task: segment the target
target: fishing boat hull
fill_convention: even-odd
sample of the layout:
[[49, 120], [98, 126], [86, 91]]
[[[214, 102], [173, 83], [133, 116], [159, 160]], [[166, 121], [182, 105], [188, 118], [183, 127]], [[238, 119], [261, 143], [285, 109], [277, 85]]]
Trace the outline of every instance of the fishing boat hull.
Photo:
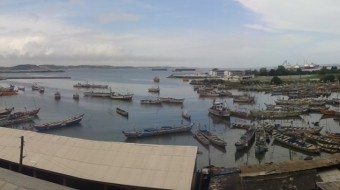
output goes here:
[[116, 112], [120, 115], [125, 116], [123, 117], [128, 117], [129, 116], [128, 112], [119, 108], [116, 108]]
[[58, 129], [61, 128], [70, 126], [75, 125], [79, 123], [80, 123], [83, 118], [84, 114], [79, 114], [81, 115], [74, 116], [64, 120], [56, 122], [43, 124], [41, 125], [34, 125], [33, 127], [39, 132], [50, 130]]
[[198, 132], [194, 134], [194, 138], [200, 143], [205, 146], [207, 146], [211, 143], [210, 142], [204, 135], [201, 134], [203, 133]]
[[273, 134], [274, 140], [285, 145], [296, 149], [301, 151], [311, 153], [318, 154], [320, 151], [320, 149], [316, 146], [303, 141], [292, 137], [290, 137], [279, 132], [275, 131]]
[[209, 112], [209, 114], [222, 118], [228, 118], [230, 117], [230, 113], [228, 111], [224, 110], [226, 111], [223, 111], [212, 109], [210, 107]]
[[132, 101], [133, 95], [111, 95], [110, 98], [114, 100], [128, 101]]
[[137, 131], [122, 131], [123, 134], [128, 138], [142, 138], [156, 136], [172, 134], [177, 133], [182, 133], [189, 132], [191, 129], [193, 125], [193, 124], [189, 125], [183, 125], [179, 127], [170, 127], [154, 129], [149, 130]]

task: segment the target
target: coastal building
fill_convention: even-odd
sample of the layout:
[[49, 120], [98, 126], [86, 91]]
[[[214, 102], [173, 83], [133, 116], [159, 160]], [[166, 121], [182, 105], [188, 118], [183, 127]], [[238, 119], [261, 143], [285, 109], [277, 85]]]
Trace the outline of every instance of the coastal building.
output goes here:
[[215, 68], [209, 71], [209, 75], [212, 77], [217, 77], [221, 78], [225, 80], [232, 81], [241, 81], [250, 80], [255, 77], [253, 76], [255, 75], [251, 75], [250, 72], [245, 71], [247, 70], [223, 70]]
[[[0, 167], [16, 171], [22, 171], [24, 174], [67, 186], [78, 189], [168, 189], [189, 190], [193, 188], [195, 167], [196, 163], [197, 147], [193, 146], [158, 145], [114, 142], [94, 141], [40, 133], [15, 129], [5, 128], [0, 127]], [[24, 136], [24, 141], [22, 165], [20, 165], [20, 137]]]

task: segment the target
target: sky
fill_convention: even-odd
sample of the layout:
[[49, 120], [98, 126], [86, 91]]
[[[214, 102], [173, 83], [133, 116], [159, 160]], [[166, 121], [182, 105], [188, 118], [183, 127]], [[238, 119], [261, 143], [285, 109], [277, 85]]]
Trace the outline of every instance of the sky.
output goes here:
[[303, 64], [305, 60], [319, 64], [333, 64], [340, 63], [340, 1], [335, 0], [196, 0], [44, 0], [0, 0], [0, 66], [10, 66], [20, 64], [39, 64], [74, 65], [86, 64], [97, 65], [135, 66], [176, 66], [234, 68], [255, 68], [265, 66], [277, 66], [287, 60], [292, 64]]

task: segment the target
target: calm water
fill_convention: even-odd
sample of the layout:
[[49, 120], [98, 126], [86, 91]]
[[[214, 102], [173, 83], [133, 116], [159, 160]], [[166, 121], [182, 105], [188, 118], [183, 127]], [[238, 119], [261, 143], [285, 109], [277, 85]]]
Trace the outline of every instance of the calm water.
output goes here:
[[[124, 142], [126, 139], [121, 130], [129, 130], [178, 124], [182, 122], [181, 114], [182, 110], [181, 106], [172, 106], [168, 105], [158, 106], [146, 106], [140, 105], [140, 99], [157, 96], [147, 92], [148, 88], [157, 86], [152, 80], [154, 76], [160, 76], [160, 97], [166, 97], [185, 98], [183, 109], [188, 111], [192, 116], [192, 122], [201, 124], [227, 142], [226, 150], [222, 150], [210, 145], [210, 150], [202, 146], [189, 134], [179, 134], [134, 140], [129, 142], [156, 144], [179, 145], [196, 145], [203, 154], [197, 156], [197, 164], [199, 168], [208, 164], [209, 156], [212, 165], [229, 167], [239, 165], [272, 162], [303, 158], [307, 155], [270, 143], [268, 152], [260, 157], [255, 157], [254, 145], [248, 152], [237, 153], [234, 144], [245, 131], [243, 130], [230, 128], [231, 123], [251, 123], [249, 121], [232, 117], [228, 120], [221, 120], [208, 116], [208, 109], [212, 103], [212, 99], [200, 99], [190, 84], [178, 79], [171, 79], [165, 78], [173, 72], [169, 71], [152, 71], [148, 69], [79, 69], [75, 70], [69, 70], [65, 73], [51, 74], [29, 74], [34, 76], [55, 75], [71, 76], [73, 79], [31, 80], [22, 80], [0, 81], [3, 86], [13, 83], [18, 86], [25, 86], [26, 90], [17, 96], [7, 97], [0, 97], [0, 106], [22, 108], [26, 107], [30, 109], [40, 107], [39, 118], [34, 121], [36, 123], [60, 120], [71, 115], [79, 113], [85, 113], [85, 117], [79, 126], [71, 127], [52, 131], [48, 133], [59, 135], [95, 140]], [[79, 102], [73, 100], [72, 96], [77, 90], [73, 88], [73, 84], [86, 81], [92, 83], [109, 84], [113, 91], [134, 93], [134, 98], [132, 102], [115, 101], [108, 99], [81, 97]], [[327, 130], [340, 132], [339, 124], [330, 119], [324, 119], [320, 120], [321, 116], [317, 114], [312, 114], [300, 120], [278, 120], [274, 122], [283, 124], [292, 122], [299, 125], [306, 125], [310, 122], [320, 121], [320, 125], [326, 125], [323, 131]], [[264, 93], [252, 93], [256, 98], [256, 104], [251, 106], [233, 104], [232, 99], [222, 99], [232, 108], [243, 110], [252, 109], [264, 109], [264, 103], [273, 103], [276, 98]], [[31, 85], [35, 82], [45, 87], [45, 93], [31, 92]], [[115, 113], [116, 106], [128, 110], [129, 115], [127, 119]], [[54, 93], [58, 90], [63, 95], [60, 101], [54, 101]], [[241, 94], [243, 93], [232, 89], [233, 94]], [[6, 74], [15, 76], [28, 74]], [[331, 96], [338, 97], [337, 93]], [[196, 126], [193, 131], [197, 130]]]

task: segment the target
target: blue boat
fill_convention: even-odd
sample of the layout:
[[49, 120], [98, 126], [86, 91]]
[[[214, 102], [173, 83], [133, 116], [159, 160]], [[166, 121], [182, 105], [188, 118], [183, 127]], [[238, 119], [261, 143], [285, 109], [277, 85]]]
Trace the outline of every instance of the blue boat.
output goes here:
[[159, 128], [149, 128], [141, 130], [133, 131], [122, 131], [123, 134], [128, 138], [139, 138], [155, 136], [164, 135], [170, 134], [177, 133], [189, 132], [194, 124], [192, 123], [189, 125], [183, 125], [176, 127], [170, 126], [166, 126]]

